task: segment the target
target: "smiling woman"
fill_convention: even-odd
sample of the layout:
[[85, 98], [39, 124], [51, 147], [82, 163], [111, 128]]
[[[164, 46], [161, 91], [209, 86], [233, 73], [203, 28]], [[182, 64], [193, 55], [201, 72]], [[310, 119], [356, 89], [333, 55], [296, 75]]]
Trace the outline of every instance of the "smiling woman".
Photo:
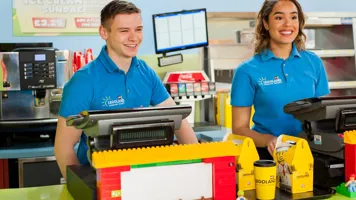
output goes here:
[[[275, 45], [281, 45], [286, 44], [285, 46], [291, 48], [290, 44], [294, 41], [296, 45], [298, 50], [306, 49], [305, 48], [304, 42], [306, 38], [305, 33], [304, 35], [303, 30], [305, 23], [305, 17], [301, 7], [299, 3], [295, 0], [287, 1], [265, 1], [264, 5], [258, 15], [258, 23], [256, 27], [255, 49], [255, 53], [260, 53], [264, 49], [269, 47], [278, 51], [278, 47]], [[289, 52], [286, 50], [287, 56], [289, 56]]]
[[[283, 110], [283, 106], [294, 101], [306, 98], [318, 97], [329, 94], [328, 82], [322, 61], [318, 56], [311, 52], [305, 50], [305, 43], [306, 37], [303, 32], [305, 21], [305, 17], [301, 7], [297, 0], [277, 0], [269, 1], [265, 0], [257, 17], [257, 24], [255, 32], [255, 55], [250, 59], [239, 66], [236, 70], [233, 78], [231, 91], [232, 121], [233, 133], [250, 137], [253, 139], [258, 149], [261, 159], [272, 159], [271, 155], [275, 148], [276, 138], [282, 134], [296, 136], [302, 131], [302, 127], [301, 123], [290, 115], [285, 114]], [[253, 117], [254, 126], [250, 129], [251, 106], [254, 106], [255, 111]]]

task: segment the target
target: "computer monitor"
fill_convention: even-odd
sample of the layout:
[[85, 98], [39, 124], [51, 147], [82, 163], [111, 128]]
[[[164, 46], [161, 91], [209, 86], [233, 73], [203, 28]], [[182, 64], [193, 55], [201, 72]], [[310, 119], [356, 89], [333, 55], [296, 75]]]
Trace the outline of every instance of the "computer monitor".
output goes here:
[[155, 48], [156, 54], [164, 53], [194, 48], [208, 46], [207, 16], [206, 9], [195, 9], [193, 10], [182, 10], [184, 11], [166, 13], [156, 14], [153, 15], [153, 22], [154, 32]]
[[[303, 99], [292, 102], [284, 106], [284, 112], [291, 115], [295, 118], [302, 122], [309, 121], [320, 121], [329, 122], [329, 124], [334, 125], [335, 132], [343, 132], [347, 130], [356, 130], [356, 96], [339, 96], [337, 97], [324, 97]], [[327, 128], [326, 123], [324, 123], [322, 128]]]

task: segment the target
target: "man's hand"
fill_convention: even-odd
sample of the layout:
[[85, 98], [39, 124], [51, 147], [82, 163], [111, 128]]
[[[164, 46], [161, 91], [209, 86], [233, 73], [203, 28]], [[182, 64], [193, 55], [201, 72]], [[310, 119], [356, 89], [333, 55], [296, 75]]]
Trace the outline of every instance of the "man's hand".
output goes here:
[[269, 134], [265, 134], [264, 137], [266, 138], [268, 151], [269, 151], [270, 155], [273, 156], [273, 153], [275, 149], [276, 145], [277, 137], [274, 136]]

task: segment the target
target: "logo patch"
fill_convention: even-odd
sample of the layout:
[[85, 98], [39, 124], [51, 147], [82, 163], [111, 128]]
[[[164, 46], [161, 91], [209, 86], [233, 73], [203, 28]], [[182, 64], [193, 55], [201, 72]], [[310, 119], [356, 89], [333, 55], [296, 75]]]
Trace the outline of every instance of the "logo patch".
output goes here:
[[106, 97], [101, 100], [103, 100], [102, 103], [103, 107], [108, 107], [117, 106], [125, 104], [125, 101], [121, 95], [119, 95], [116, 99], [112, 100], [110, 96], [106, 96]]
[[269, 80], [265, 79], [267, 78], [265, 77], [258, 78], [260, 79], [258, 81], [259, 85], [263, 86], [274, 85], [281, 84], [282, 82], [282, 81], [278, 76], [274, 76], [274, 78]]

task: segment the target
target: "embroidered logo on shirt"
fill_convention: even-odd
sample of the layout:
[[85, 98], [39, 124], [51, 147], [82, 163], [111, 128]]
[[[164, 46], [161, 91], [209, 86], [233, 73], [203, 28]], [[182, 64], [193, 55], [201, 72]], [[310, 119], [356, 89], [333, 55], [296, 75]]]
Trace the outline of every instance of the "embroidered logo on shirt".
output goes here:
[[106, 96], [105, 99], [104, 97], [102, 103], [104, 107], [110, 107], [115, 106], [122, 105], [126, 102], [125, 101], [122, 97], [121, 95], [116, 98], [118, 99], [111, 100], [111, 97], [110, 96]]
[[260, 84], [258, 85], [265, 86], [272, 85], [281, 84], [282, 82], [282, 81], [278, 76], [274, 76], [274, 78], [270, 80], [267, 80], [266, 77], [263, 77], [259, 78], [258, 83]]

